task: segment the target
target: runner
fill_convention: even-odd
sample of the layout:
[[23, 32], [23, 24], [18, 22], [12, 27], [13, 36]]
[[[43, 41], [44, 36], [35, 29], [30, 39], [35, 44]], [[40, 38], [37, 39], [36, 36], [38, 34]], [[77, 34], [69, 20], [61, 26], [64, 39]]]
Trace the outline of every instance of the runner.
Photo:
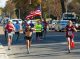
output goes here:
[[8, 42], [8, 50], [10, 50], [10, 47], [12, 42], [13, 32], [15, 30], [14, 25], [13, 25], [11, 20], [9, 20], [5, 27], [6, 31], [7, 29], [8, 35], [8, 40], [7, 38]]
[[29, 53], [29, 49], [31, 45], [32, 31], [32, 28], [31, 30], [30, 26], [27, 26], [25, 30], [25, 36], [27, 49], [27, 52], [29, 55], [30, 51]]
[[70, 53], [71, 48], [74, 48], [74, 39], [73, 41], [74, 37], [74, 33], [72, 32], [77, 32], [76, 28], [74, 27], [72, 21], [69, 21], [67, 26], [66, 27], [66, 37], [68, 41], [68, 52]]
[[15, 25], [14, 23], [15, 29], [15, 31], [16, 41], [18, 41], [20, 34], [19, 30], [20, 32], [20, 25], [18, 21], [17, 20]]

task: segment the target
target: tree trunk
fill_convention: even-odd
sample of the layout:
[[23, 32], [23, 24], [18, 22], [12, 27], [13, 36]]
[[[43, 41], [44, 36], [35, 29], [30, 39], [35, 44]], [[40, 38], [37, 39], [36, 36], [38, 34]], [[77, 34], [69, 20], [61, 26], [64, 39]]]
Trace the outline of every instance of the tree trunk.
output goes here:
[[61, 0], [61, 1], [62, 13], [64, 13], [66, 11], [65, 8], [64, 0]]

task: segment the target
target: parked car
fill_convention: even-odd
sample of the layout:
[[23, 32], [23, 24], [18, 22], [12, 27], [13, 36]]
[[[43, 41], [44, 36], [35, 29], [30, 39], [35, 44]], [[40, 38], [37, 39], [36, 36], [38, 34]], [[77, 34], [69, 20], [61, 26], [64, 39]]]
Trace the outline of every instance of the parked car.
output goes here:
[[55, 25], [57, 24], [58, 20], [51, 20], [53, 21], [49, 23], [49, 29], [51, 30], [55, 30]]
[[55, 30], [58, 31], [65, 31], [65, 27], [67, 26], [69, 20], [62, 20], [58, 21], [58, 22], [55, 26]]
[[9, 18], [4, 18], [2, 22], [4, 23], [2, 24], [5, 24], [11, 19]]

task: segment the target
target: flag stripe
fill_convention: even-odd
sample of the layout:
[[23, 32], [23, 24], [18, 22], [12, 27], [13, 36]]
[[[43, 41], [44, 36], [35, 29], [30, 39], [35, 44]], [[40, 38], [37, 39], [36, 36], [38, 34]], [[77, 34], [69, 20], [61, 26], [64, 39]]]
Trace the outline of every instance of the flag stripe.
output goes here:
[[31, 18], [38, 16], [41, 16], [41, 12], [40, 8], [38, 8], [35, 10], [30, 12], [28, 16], [26, 16], [26, 20], [28, 18], [32, 19]]

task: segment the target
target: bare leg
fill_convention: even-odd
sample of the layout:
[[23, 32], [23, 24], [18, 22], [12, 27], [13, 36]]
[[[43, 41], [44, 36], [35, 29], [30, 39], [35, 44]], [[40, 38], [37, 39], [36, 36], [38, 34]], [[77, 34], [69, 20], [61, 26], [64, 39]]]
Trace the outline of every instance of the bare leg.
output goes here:
[[26, 40], [26, 44], [28, 50], [29, 48], [29, 40]]
[[11, 42], [12, 44], [12, 39], [10, 38], [8, 38], [8, 50], [10, 50]]
[[29, 49], [31, 46], [31, 41], [29, 41]]
[[30, 44], [29, 40], [26, 40], [26, 44], [28, 55], [29, 53]]
[[67, 38], [68, 40], [68, 46], [69, 52], [70, 54], [71, 47], [71, 43], [70, 45], [71, 41], [69, 37]]

